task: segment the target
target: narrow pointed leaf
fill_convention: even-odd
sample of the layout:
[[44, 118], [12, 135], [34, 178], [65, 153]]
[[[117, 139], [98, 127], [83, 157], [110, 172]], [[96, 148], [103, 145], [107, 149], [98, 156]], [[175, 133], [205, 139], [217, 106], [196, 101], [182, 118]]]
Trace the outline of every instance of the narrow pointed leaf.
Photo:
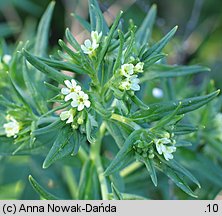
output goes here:
[[63, 83], [66, 79], [70, 80], [72, 78], [58, 71], [53, 68], [48, 66], [48, 65], [41, 61], [36, 57], [24, 49], [23, 50], [23, 54], [29, 62], [31, 64], [43, 73], [47, 75], [50, 78], [54, 80], [59, 83]]
[[43, 167], [44, 169], [49, 167], [51, 164], [60, 159], [61, 159], [66, 156], [71, 155], [71, 153], [73, 150], [74, 146], [69, 142], [70, 136], [71, 138], [72, 132], [68, 129], [70, 128], [62, 128], [57, 137], [52, 147], [46, 157], [43, 163]]
[[112, 191], [113, 195], [113, 198], [116, 200], [123, 200], [123, 198], [121, 194], [114, 184], [112, 182], [111, 184]]
[[39, 56], [44, 56], [46, 55], [47, 45], [48, 47], [48, 42], [49, 28], [51, 20], [54, 7], [55, 3], [53, 0], [48, 6], [40, 21], [37, 32], [36, 40], [34, 48], [34, 55]]
[[59, 200], [59, 198], [53, 195], [44, 189], [30, 174], [29, 176], [29, 181], [34, 190], [43, 198], [47, 200]]
[[158, 64], [151, 66], [149, 69], [150, 72], [145, 73], [145, 75], [141, 78], [141, 82], [145, 82], [146, 81], [155, 79], [160, 78], [168, 78], [184, 76], [191, 75], [204, 72], [208, 72], [210, 71], [209, 68], [197, 65], [191, 66], [172, 66], [160, 64]]
[[153, 25], [155, 21], [156, 17], [156, 11], [157, 13], [156, 6], [157, 5], [152, 5], [152, 6], [149, 11], [142, 24], [136, 33], [136, 39], [137, 43], [141, 45], [147, 43], [149, 40], [150, 36], [152, 32]]
[[156, 43], [149, 49], [143, 54], [142, 60], [144, 61], [149, 57], [156, 54], [160, 53], [162, 50], [174, 35], [178, 27], [176, 25], [168, 34], [163, 37], [160, 41]]
[[120, 165], [122, 162], [125, 157], [126, 159], [128, 155], [129, 157], [129, 153], [133, 151], [132, 148], [132, 147], [136, 141], [140, 139], [141, 134], [143, 130], [136, 130], [132, 132], [123, 145], [123, 146], [112, 161], [105, 171], [104, 175], [109, 175], [114, 172], [119, 170], [120, 169]]
[[204, 96], [195, 97], [186, 99], [180, 101], [164, 102], [159, 103], [150, 105], [148, 110], [140, 110], [132, 114], [130, 117], [132, 120], [137, 121], [141, 120], [146, 121], [156, 121], [162, 118], [167, 115], [178, 107], [179, 103], [181, 103], [181, 107], [178, 112], [178, 115], [193, 111], [193, 110], [197, 109], [206, 104], [216, 97], [219, 93], [220, 91], [218, 90], [216, 91]]

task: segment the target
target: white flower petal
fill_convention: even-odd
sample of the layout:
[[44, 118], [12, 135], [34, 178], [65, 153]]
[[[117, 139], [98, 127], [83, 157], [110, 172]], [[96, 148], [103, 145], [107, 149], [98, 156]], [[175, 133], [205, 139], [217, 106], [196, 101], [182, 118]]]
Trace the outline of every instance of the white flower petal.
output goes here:
[[80, 111], [84, 109], [84, 104], [80, 103], [82, 104], [79, 104], [77, 110]]
[[69, 118], [70, 114], [70, 112], [68, 111], [63, 111], [62, 113], [61, 111], [60, 118], [62, 121], [63, 121]]
[[173, 159], [173, 155], [171, 153], [165, 152], [163, 154], [165, 159], [168, 161], [168, 160]]
[[83, 45], [81, 45], [81, 49], [82, 49], [84, 53], [88, 52], [88, 49]]
[[132, 84], [131, 87], [132, 90], [135, 91], [139, 91], [140, 90], [140, 86], [137, 84]]
[[73, 98], [73, 92], [65, 96], [65, 99], [64, 99], [66, 102]]
[[78, 94], [81, 90], [81, 86], [77, 85], [75, 89], [75, 90]]
[[69, 80], [65, 80], [64, 82], [66, 86], [70, 89], [72, 88], [72, 84]]
[[89, 96], [86, 94], [84, 94], [83, 97], [84, 100], [88, 100]]
[[70, 89], [66, 88], [62, 88], [61, 91], [62, 94], [65, 95], [69, 94], [70, 93]]
[[86, 48], [88, 48], [92, 46], [92, 44], [90, 40], [88, 39], [84, 41], [84, 44]]
[[72, 103], [71, 101], [71, 106], [73, 107], [77, 107], [78, 105], [77, 99], [75, 99], [77, 98], [73, 99]]
[[88, 108], [90, 107], [91, 103], [89, 100], [85, 100], [87, 101], [84, 101], [84, 105]]
[[73, 115], [71, 113], [67, 121], [66, 120], [67, 125], [68, 123], [72, 123], [73, 121]]
[[72, 88], [75, 88], [77, 84], [75, 80], [73, 79], [71, 80], [72, 86]]

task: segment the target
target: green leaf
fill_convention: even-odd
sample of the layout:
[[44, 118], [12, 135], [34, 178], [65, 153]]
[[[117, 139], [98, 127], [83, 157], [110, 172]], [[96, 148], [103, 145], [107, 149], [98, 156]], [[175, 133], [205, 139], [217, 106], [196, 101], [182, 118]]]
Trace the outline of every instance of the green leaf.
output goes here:
[[102, 31], [104, 35], [105, 34], [107, 33], [109, 29], [107, 24], [101, 11], [98, 3], [97, 0], [89, 0], [89, 9], [90, 19], [91, 27], [91, 31], [93, 31], [97, 30], [98, 32]]
[[80, 74], [83, 74], [88, 73], [82, 68], [81, 68], [73, 63], [66, 62], [62, 62], [61, 60], [48, 59], [44, 58], [37, 58], [42, 61], [49, 66], [59, 70], [64, 70]]
[[93, 199], [93, 198], [95, 194], [93, 193], [95, 188], [94, 187], [95, 183], [93, 178], [94, 174], [98, 174], [97, 173], [95, 169], [94, 164], [92, 161], [89, 160], [85, 162], [82, 168], [80, 178], [78, 190], [78, 199], [81, 200], [86, 200]]
[[47, 75], [50, 78], [54, 80], [59, 83], [63, 83], [65, 79], [66, 80], [70, 80], [72, 78], [58, 71], [53, 68], [48, 66], [48, 65], [41, 61], [36, 57], [24, 49], [23, 49], [22, 53], [26, 58], [29, 62], [31, 64], [43, 73]]
[[38, 183], [30, 174], [29, 177], [29, 181], [34, 190], [43, 198], [47, 200], [60, 200], [60, 198], [55, 197], [55, 196], [48, 192], [40, 185]]
[[169, 78], [183, 76], [191, 75], [204, 72], [208, 72], [210, 71], [209, 68], [197, 65], [191, 66], [173, 66], [161, 64], [157, 64], [150, 67], [148, 72], [144, 74], [144, 75], [141, 79], [141, 83], [146, 81], [155, 79], [160, 78]]
[[148, 158], [146, 158], [146, 159], [137, 153], [136, 152], [136, 157], [140, 162], [144, 163], [147, 169], [152, 181], [155, 186], [157, 186], [157, 178], [155, 168], [152, 160]]
[[[147, 200], [147, 198], [133, 194], [123, 193], [121, 194], [123, 198], [123, 200]], [[114, 194], [109, 194], [109, 198], [110, 200], [114, 199]]]
[[156, 5], [152, 5], [152, 6], [149, 11], [142, 24], [136, 33], [136, 42], [140, 45], [144, 44], [148, 42], [151, 35], [154, 22], [155, 22], [157, 10], [156, 9]]
[[49, 28], [53, 11], [55, 5], [55, 1], [52, 1], [48, 6], [40, 21], [37, 32], [37, 34], [35, 42], [34, 51], [34, 55], [39, 56], [45, 56], [46, 54], [48, 43]]
[[150, 57], [161, 52], [162, 50], [166, 45], [169, 41], [174, 35], [178, 27], [176, 25], [172, 30], [159, 41], [156, 43], [149, 49], [144, 53], [142, 57], [142, 61], [144, 61]]
[[[180, 108], [181, 108], [182, 104], [180, 101], [177, 108], [176, 106], [176, 109], [170, 113], [171, 114], [165, 116], [159, 121], [157, 123], [152, 129], [153, 130], [161, 128], [166, 125], [171, 124], [172, 126], [171, 122], [178, 113]], [[181, 118], [178, 119], [181, 120]]]
[[114, 184], [112, 182], [111, 184], [112, 192], [114, 200], [123, 200], [123, 198], [121, 194]]
[[162, 170], [162, 172], [168, 176], [176, 185], [186, 193], [191, 196], [195, 198], [197, 198], [197, 197], [190, 188], [184, 181], [182, 177], [177, 173], [173, 171], [174, 170], [166, 166], [161, 166]]
[[168, 128], [176, 135], [182, 135], [195, 132], [198, 130], [198, 127], [194, 127], [193, 125], [183, 124], [177, 124], [176, 126], [175, 124], [171, 130], [171, 127]]
[[35, 136], [39, 135], [52, 132], [52, 131], [57, 130], [61, 128], [65, 125], [65, 122], [61, 121], [60, 118], [59, 119], [50, 124], [45, 127], [44, 127], [37, 129], [33, 132]]
[[191, 173], [185, 168], [176, 161], [174, 160], [165, 161], [167, 160], [162, 160], [162, 162], [165, 162], [168, 166], [172, 168], [176, 171], [184, 175], [188, 178], [200, 188], [201, 188], [199, 181], [196, 179], [197, 178], [193, 176], [192, 173]]
[[79, 55], [69, 48], [63, 40], [59, 39], [58, 44], [59, 42], [59, 44], [72, 59], [78, 62], [79, 60], [80, 55], [79, 57]]
[[94, 143], [95, 142], [95, 138], [93, 137], [92, 136], [92, 125], [89, 117], [87, 115], [86, 124], [86, 133], [87, 139], [90, 143]]
[[[120, 150], [110, 164], [105, 171], [104, 175], [108, 176], [109, 175], [116, 171], [117, 171], [122, 168], [122, 166], [121, 168], [124, 159], [125, 159], [129, 160], [132, 155], [132, 147], [135, 143], [136, 141], [140, 139], [141, 134], [143, 131], [141, 128], [140, 130], [136, 130], [131, 133], [129, 137], [128, 137]], [[131, 151], [131, 155], [130, 153]]]
[[98, 57], [97, 68], [99, 67], [106, 53], [112, 39], [114, 32], [118, 25], [121, 17], [122, 17], [123, 12], [121, 11], [116, 18], [108, 34], [105, 38], [103, 42], [102, 43], [102, 48], [100, 52]]
[[28, 68], [24, 56], [23, 58], [23, 66], [22, 68], [24, 81], [29, 93], [30, 93], [30, 96], [34, 98], [33, 99], [35, 106], [38, 110], [39, 113], [42, 114], [48, 111], [48, 109], [46, 103], [43, 99], [41, 95], [39, 94], [37, 89], [35, 85], [35, 81], [34, 83], [33, 80], [32, 81], [28, 72]]
[[180, 115], [194, 110], [197, 109], [206, 104], [216, 97], [219, 94], [220, 90], [216, 91], [204, 96], [195, 97], [186, 99], [179, 101], [164, 102], [153, 104], [149, 106], [149, 109], [145, 110], [140, 110], [134, 113], [129, 118], [135, 121], [141, 121], [139, 120], [146, 121], [150, 121], [150, 122], [159, 120], [169, 114], [173, 111], [178, 107], [179, 103], [181, 103], [181, 108], [179, 109], [177, 114]]
[[91, 32], [91, 27], [89, 22], [88, 22], [80, 16], [74, 13], [72, 13], [71, 16], [72, 16], [79, 21], [79, 22], [83, 28], [89, 32]]
[[[167, 56], [166, 54], [157, 54], [155, 55], [154, 55], [149, 58], [145, 61], [144, 62], [144, 71], [148, 71], [147, 70], [151, 65], [155, 65], [153, 64], [155, 63], [161, 59]], [[142, 79], [144, 78], [145, 79], [143, 76]], [[146, 73], [145, 76], [146, 78]]]
[[122, 135], [120, 127], [115, 122], [109, 121], [108, 121], [106, 125], [106, 127], [109, 132], [115, 141], [119, 148], [121, 148], [123, 145], [125, 140], [123, 135]]
[[119, 44], [120, 42], [117, 56], [113, 69], [113, 72], [114, 74], [121, 65], [122, 56], [123, 50], [124, 40], [124, 36], [122, 31], [118, 30], [119, 40]]
[[49, 167], [51, 164], [60, 159], [68, 155], [70, 155], [74, 148], [73, 143], [74, 142], [69, 142], [71, 135], [72, 137], [73, 132], [68, 128], [65, 127], [61, 129], [52, 147], [46, 157], [43, 163], [43, 167], [44, 169]]
[[44, 82], [45, 86], [51, 90], [56, 92], [57, 93], [58, 93], [62, 90], [60, 88], [49, 83], [45, 81]]
[[18, 107], [18, 106], [7, 99], [2, 95], [0, 95], [0, 102], [1, 106], [3, 106], [7, 108], [7, 107], [14, 108]]

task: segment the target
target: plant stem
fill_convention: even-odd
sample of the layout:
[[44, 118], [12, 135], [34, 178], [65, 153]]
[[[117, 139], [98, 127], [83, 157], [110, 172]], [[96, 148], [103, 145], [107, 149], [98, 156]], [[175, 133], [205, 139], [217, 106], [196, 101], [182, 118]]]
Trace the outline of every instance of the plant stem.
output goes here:
[[126, 167], [120, 172], [120, 176], [123, 177], [125, 177], [132, 173], [143, 165], [142, 163], [138, 162], [133, 162], [133, 163]]
[[98, 176], [100, 183], [102, 198], [104, 200], [108, 200], [108, 187], [106, 178], [103, 173], [104, 173], [104, 171], [101, 159], [100, 151], [101, 149], [102, 139], [104, 135], [105, 131], [105, 123], [103, 122], [100, 127], [98, 134], [97, 141], [96, 139], [95, 143], [92, 143], [91, 150], [91, 154], [90, 154], [92, 161], [94, 161], [96, 168]]
[[72, 169], [70, 167], [66, 166], [65, 166], [63, 170], [63, 172], [64, 178], [66, 182], [70, 192], [72, 199], [77, 199], [78, 197], [77, 198], [78, 185], [74, 175], [72, 172]]

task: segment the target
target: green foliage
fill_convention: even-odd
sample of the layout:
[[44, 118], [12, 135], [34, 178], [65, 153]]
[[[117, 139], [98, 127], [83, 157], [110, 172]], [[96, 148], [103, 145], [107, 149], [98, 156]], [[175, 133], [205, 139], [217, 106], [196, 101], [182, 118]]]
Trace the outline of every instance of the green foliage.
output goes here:
[[[91, 33], [91, 39], [85, 40], [84, 44], [79, 44], [69, 29], [65, 30], [65, 39], [57, 41], [61, 49], [47, 57], [50, 23], [55, 2], [50, 3], [42, 17], [34, 41], [19, 43], [8, 60], [2, 44], [0, 72], [3, 76], [0, 82], [0, 123], [0, 160], [6, 159], [10, 156], [25, 155], [30, 158], [34, 155], [38, 155], [37, 163], [39, 168], [35, 170], [35, 166], [31, 166], [25, 174], [26, 178], [31, 171], [36, 180], [30, 174], [28, 179], [32, 187], [42, 199], [94, 199], [137, 200], [154, 198], [171, 199], [169, 191], [178, 199], [189, 199], [193, 198], [208, 199], [212, 198], [207, 193], [210, 189], [209, 184], [214, 184], [214, 197], [222, 189], [221, 162], [221, 130], [220, 115], [221, 102], [218, 96], [219, 92], [212, 83], [204, 82], [201, 87], [201, 91], [197, 91], [193, 83], [195, 75], [205, 76], [202, 72], [209, 73], [209, 68], [199, 65], [166, 65], [166, 54], [162, 53], [164, 48], [176, 33], [177, 25], [157, 42], [153, 43], [151, 38], [156, 16], [156, 5], [152, 6], [139, 29], [131, 21], [125, 33], [121, 23], [123, 12], [119, 13], [111, 26], [108, 26], [96, 0], [89, 0], [89, 10], [90, 24], [77, 14], [73, 15], [87, 31]], [[157, 87], [162, 84], [163, 94], [151, 100], [151, 96], [147, 95], [148, 89], [153, 86]], [[53, 183], [44, 186], [43, 167]], [[54, 181], [58, 181], [62, 189], [58, 192], [52, 188]], [[212, 128], [209, 127], [213, 118]], [[67, 75], [64, 71], [72, 72]]]

